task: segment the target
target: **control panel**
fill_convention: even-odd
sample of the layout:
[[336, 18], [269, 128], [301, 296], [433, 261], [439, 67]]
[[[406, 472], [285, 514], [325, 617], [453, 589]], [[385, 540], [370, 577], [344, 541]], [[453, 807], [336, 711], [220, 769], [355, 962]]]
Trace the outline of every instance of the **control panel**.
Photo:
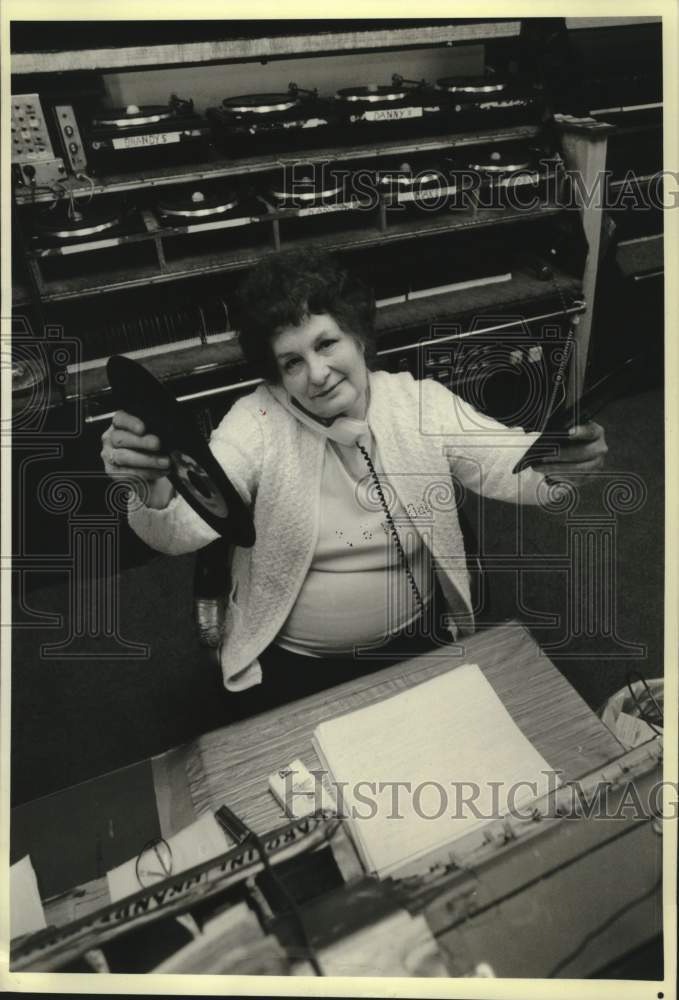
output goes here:
[[51, 186], [65, 178], [66, 171], [62, 159], [55, 156], [40, 100], [38, 94], [11, 95], [11, 130], [12, 144], [11, 161], [15, 166], [22, 182], [30, 186]]
[[48, 161], [54, 159], [54, 153], [39, 97], [36, 93], [26, 95], [11, 95], [11, 108], [12, 162], [17, 164]]
[[87, 168], [87, 161], [73, 107], [69, 105], [57, 105], [54, 109], [55, 121], [62, 140], [62, 148], [71, 170], [76, 174], [86, 172]]

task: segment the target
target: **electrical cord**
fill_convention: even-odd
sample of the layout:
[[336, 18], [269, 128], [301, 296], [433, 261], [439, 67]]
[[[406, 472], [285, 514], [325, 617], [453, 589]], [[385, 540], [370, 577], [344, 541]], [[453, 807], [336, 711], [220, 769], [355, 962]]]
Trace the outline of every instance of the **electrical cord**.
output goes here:
[[426, 614], [426, 607], [416, 582], [389, 508], [377, 473], [373, 462], [366, 448], [358, 442], [357, 445], [367, 464], [380, 501], [382, 506], [402, 564], [422, 615]]

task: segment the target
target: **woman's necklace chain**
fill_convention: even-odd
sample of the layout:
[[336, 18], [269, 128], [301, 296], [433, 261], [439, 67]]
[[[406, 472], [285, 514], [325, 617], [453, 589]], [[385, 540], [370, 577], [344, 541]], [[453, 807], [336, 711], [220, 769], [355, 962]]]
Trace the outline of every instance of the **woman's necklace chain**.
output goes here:
[[407, 556], [402, 544], [392, 516], [385, 498], [383, 490], [373, 462], [367, 449], [361, 444], [357, 442], [357, 446], [366, 461], [391, 532], [394, 539], [401, 562], [410, 584], [422, 615], [424, 615], [426, 610], [424, 602], [409, 564]]

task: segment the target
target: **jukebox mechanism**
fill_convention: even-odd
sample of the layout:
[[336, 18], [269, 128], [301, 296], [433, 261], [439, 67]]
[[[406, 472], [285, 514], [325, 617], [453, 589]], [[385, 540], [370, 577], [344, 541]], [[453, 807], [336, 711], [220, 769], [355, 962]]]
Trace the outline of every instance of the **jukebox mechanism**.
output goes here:
[[149, 106], [130, 105], [120, 109], [103, 109], [95, 114], [85, 132], [84, 141], [93, 164], [109, 171], [138, 165], [199, 158], [204, 151], [209, 131], [207, 124], [193, 109], [193, 102], [173, 95], [167, 105]]

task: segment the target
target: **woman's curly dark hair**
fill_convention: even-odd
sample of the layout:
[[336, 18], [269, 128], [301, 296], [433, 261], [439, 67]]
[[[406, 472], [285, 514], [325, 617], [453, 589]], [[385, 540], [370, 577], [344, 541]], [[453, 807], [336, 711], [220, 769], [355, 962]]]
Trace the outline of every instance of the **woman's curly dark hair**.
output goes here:
[[241, 347], [246, 359], [258, 373], [273, 382], [280, 381], [280, 376], [271, 345], [272, 338], [285, 327], [301, 325], [310, 315], [329, 313], [343, 331], [353, 336], [363, 344], [368, 364], [374, 359], [374, 332], [375, 302], [373, 293], [362, 281], [348, 271], [331, 255], [306, 248], [270, 254], [259, 262], [249, 273], [240, 288], [237, 322]]

